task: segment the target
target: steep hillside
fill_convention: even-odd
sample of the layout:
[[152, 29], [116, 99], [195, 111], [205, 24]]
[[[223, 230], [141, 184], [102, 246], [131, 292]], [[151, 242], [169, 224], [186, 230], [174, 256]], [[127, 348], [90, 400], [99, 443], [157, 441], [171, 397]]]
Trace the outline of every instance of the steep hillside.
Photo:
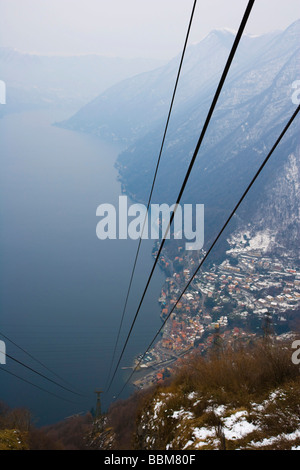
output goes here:
[[86, 439], [93, 428], [91, 414], [70, 416], [61, 422], [47, 427], [38, 428], [36, 424], [37, 418], [32, 416], [30, 410], [23, 408], [11, 408], [0, 401], [0, 450], [82, 450], [86, 449]]
[[[249, 63], [246, 71], [244, 66], [231, 73], [199, 153], [182, 202], [204, 203], [206, 207], [206, 220], [207, 228], [213, 227], [220, 216], [225, 216], [255, 172], [264, 157], [271, 148], [283, 127], [295, 109], [291, 99], [292, 83], [297, 77], [299, 65], [299, 49], [295, 42], [295, 31], [299, 31], [300, 22], [297, 22], [286, 32], [273, 40], [272, 46], [261, 50], [259, 60]], [[193, 103], [186, 102], [172, 122], [161, 164], [154, 196], [155, 202], [163, 202], [174, 203], [194, 149], [212, 97], [212, 92], [194, 97]], [[146, 201], [156, 162], [161, 137], [161, 133], [156, 127], [152, 132], [136, 142], [119, 156], [118, 167], [124, 187], [136, 200]], [[295, 124], [277, 152], [281, 157], [276, 159], [277, 165], [270, 170], [265, 170], [262, 184], [273, 179], [275, 172], [279, 172], [290, 154], [296, 151], [298, 128]]]
[[178, 365], [172, 377], [151, 388], [134, 393], [126, 400], [116, 401], [100, 419], [94, 421], [89, 413], [84, 416], [72, 416], [59, 423], [39, 429], [32, 424], [30, 413], [23, 409], [11, 409], [0, 403], [0, 450], [141, 450], [145, 451], [166, 450], [300, 450], [300, 406], [299, 402], [300, 382], [299, 367], [292, 362], [292, 343], [299, 333], [278, 338], [269, 336], [251, 343], [246, 341], [238, 342], [233, 337], [230, 346], [224, 347], [216, 341], [214, 346], [207, 355], [202, 355], [199, 350], [192, 353]]
[[[240, 46], [183, 196], [182, 202], [205, 204], [205, 240], [209, 244], [227, 217], [295, 109], [292, 99], [293, 90], [292, 85], [298, 78], [300, 51], [299, 47], [300, 21], [298, 20], [285, 31], [259, 37], [244, 37]], [[103, 94], [82, 109], [62, 126], [116, 140], [127, 140], [129, 147], [119, 156], [117, 165], [124, 190], [135, 200], [142, 202], [147, 201], [161, 143], [161, 139], [179, 60], [177, 57], [167, 65], [150, 73], [146, 73], [120, 83]], [[234, 38], [233, 34], [225, 30], [212, 32], [199, 44], [188, 49], [169, 130], [153, 196], [152, 202], [173, 204], [177, 198], [179, 189], [197, 141], [224, 65]], [[263, 208], [269, 193], [269, 203], [267, 220], [284, 234], [278, 244], [296, 246], [296, 226], [299, 215], [297, 208], [298, 192], [296, 180], [289, 180], [290, 191], [278, 178], [280, 174], [286, 183], [290, 177], [287, 173], [299, 171], [298, 146], [298, 122], [292, 126], [252, 191], [255, 196], [255, 202], [244, 207], [245, 223], [252, 223], [257, 206]], [[291, 234], [287, 229], [286, 217], [294, 221]], [[276, 199], [276, 213], [269, 210], [272, 194], [272, 205]], [[289, 162], [294, 154], [293, 170], [288, 170]], [[265, 219], [261, 208], [259, 220]], [[277, 185], [274, 192], [274, 180]], [[274, 219], [280, 213], [280, 219]]]
[[[107, 426], [111, 426], [110, 438], [101, 440], [105, 435], [100, 433], [99, 437], [102, 446], [110, 449], [127, 448], [138, 450], [286, 450], [300, 449], [300, 412], [299, 403], [300, 379], [298, 367], [293, 365], [291, 359], [291, 344], [282, 345], [263, 342], [251, 346], [237, 347], [236, 350], [218, 351], [207, 358], [201, 357], [196, 353], [180, 366], [174, 378], [125, 402], [118, 403], [112, 407], [107, 416]], [[128, 414], [135, 417], [135, 422], [126, 420]], [[123, 427], [118, 423], [124, 418]]]
[[[296, 32], [299, 36], [299, 21], [284, 33], [274, 39], [271, 46], [261, 52], [261, 57], [245, 71], [231, 75], [198, 156], [184, 195], [182, 201], [205, 204], [205, 221], [206, 241], [209, 245], [211, 240], [216, 234], [277, 138], [281, 130], [295, 109], [291, 99], [291, 85], [296, 79], [299, 67], [299, 49], [295, 42]], [[283, 218], [288, 215], [288, 220], [300, 220], [296, 201], [299, 200], [299, 190], [294, 180], [289, 181], [290, 191], [279, 183], [278, 178], [281, 174], [284, 181], [288, 181], [288, 163], [291, 155], [295, 155], [293, 171], [299, 173], [299, 161], [297, 157], [299, 123], [295, 123], [265, 169], [252, 191], [252, 204], [244, 207], [245, 223], [252, 223], [257, 206], [265, 207], [265, 196], [267, 191], [274, 204], [276, 198], [276, 213], [269, 210], [267, 220], [281, 214], [279, 219], [273, 218], [272, 226], [277, 225], [277, 230], [282, 232], [281, 242], [286, 246], [298, 244], [299, 234], [295, 229], [290, 234], [283, 223]], [[173, 122], [162, 160], [153, 199], [156, 202], [174, 203], [187, 168], [208, 107], [208, 100], [203, 98], [189, 107], [189, 111]], [[124, 187], [135, 199], [145, 201], [150, 187], [159, 146], [158, 129], [136, 143], [119, 157], [118, 166]], [[278, 182], [276, 191], [273, 191], [274, 181]], [[260, 210], [261, 220], [265, 218]]]
[[230, 252], [240, 253], [239, 251], [244, 249], [245, 237], [251, 241], [248, 249], [259, 248], [265, 253], [279, 254], [281, 256], [292, 256], [297, 259], [300, 259], [299, 237], [300, 215], [300, 150], [298, 146], [295, 152], [290, 154], [277, 171], [272, 173], [272, 178], [269, 178], [267, 183], [262, 189], [259, 195], [255, 193], [251, 195], [245, 205], [239, 213], [239, 217], [237, 221], [238, 229], [230, 236], [229, 241], [231, 248]]
[[26, 433], [23, 433], [16, 429], [11, 429], [9, 430], [0, 430], [0, 451], [13, 450], [28, 450], [28, 437]]
[[[68, 120], [59, 124], [63, 127], [90, 133], [114, 140], [123, 140], [129, 143], [145, 135], [157, 125], [161, 126], [165, 120], [169, 106], [181, 56], [172, 59], [168, 64], [149, 73], [144, 73], [130, 79], [121, 82], [107, 90], [93, 101], [80, 110]], [[234, 35], [226, 30], [214, 31], [198, 44], [188, 47], [177, 95], [175, 113], [180, 115], [184, 109], [194, 105], [200, 98], [206, 98], [216, 86], [234, 40]], [[257, 38], [244, 37], [237, 63], [233, 65], [233, 74], [238, 73], [239, 69], [247, 67], [247, 62], [255, 61], [261, 49], [271, 43], [278, 33], [274, 33]]]

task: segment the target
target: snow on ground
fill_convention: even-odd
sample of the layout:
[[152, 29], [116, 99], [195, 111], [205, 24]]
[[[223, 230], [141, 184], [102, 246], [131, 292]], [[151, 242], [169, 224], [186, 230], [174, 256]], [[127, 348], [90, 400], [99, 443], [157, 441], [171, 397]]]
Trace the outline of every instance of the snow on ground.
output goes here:
[[[300, 429], [290, 434], [282, 434], [278, 436], [274, 437], [266, 438], [261, 441], [257, 442], [251, 442], [250, 445], [257, 448], [262, 447], [273, 445], [283, 440], [288, 441], [293, 441], [299, 438], [300, 438]], [[298, 448], [293, 448], [293, 450], [298, 450], [300, 449], [299, 445]]]
[[202, 446], [207, 445], [207, 439], [210, 438], [216, 438], [216, 433], [214, 429], [209, 429], [204, 427], [202, 428], [195, 428], [193, 434], [193, 435], [195, 438], [196, 439], [204, 442], [199, 442], [197, 445], [197, 447], [201, 447]]
[[226, 418], [223, 419], [223, 431], [226, 439], [230, 440], [241, 439], [257, 429], [259, 429], [255, 425], [247, 421], [248, 411], [239, 411]]
[[[286, 392], [279, 388], [270, 393], [261, 403], [252, 402], [250, 407], [251, 411], [244, 409], [234, 409], [229, 404], [225, 405], [220, 405], [213, 402], [213, 399], [209, 400], [206, 408], [203, 412], [203, 416], [209, 417], [212, 412], [216, 418], [216, 425], [208, 424], [210, 420], [201, 419], [200, 422], [196, 414], [192, 412], [193, 406], [201, 400], [197, 392], [191, 392], [186, 396], [192, 403], [186, 407], [180, 407], [176, 410], [172, 409], [171, 413], [168, 417], [178, 420], [173, 429], [178, 429], [183, 430], [174, 439], [167, 444], [166, 449], [172, 449], [177, 448], [181, 446], [183, 450], [191, 448], [194, 449], [202, 449], [206, 448], [215, 449], [219, 449], [222, 444], [222, 435], [228, 444], [231, 440], [231, 445], [242, 445], [243, 448], [254, 449], [260, 449], [273, 446], [280, 446], [282, 442], [290, 442], [292, 450], [300, 450], [299, 442], [300, 438], [300, 428], [299, 423], [295, 426], [294, 431], [288, 434], [283, 432], [277, 435], [268, 435], [263, 427], [263, 417], [267, 411], [270, 405], [276, 404], [278, 400], [281, 402], [286, 398]], [[154, 402], [154, 421], [148, 422], [148, 426], [155, 428], [158, 424], [156, 420], [161, 422], [163, 427], [165, 423], [162, 412], [168, 400], [169, 396], [167, 395], [160, 395]], [[148, 445], [155, 445], [156, 436], [148, 437], [146, 441]]]
[[174, 411], [172, 418], [177, 419], [183, 418], [184, 419], [193, 419], [194, 417], [193, 413], [187, 411], [183, 409], [182, 409], [178, 411]]
[[154, 420], [158, 418], [158, 414], [160, 410], [160, 409], [164, 403], [164, 402], [159, 400], [157, 401], [156, 402], [154, 408], [154, 414], [153, 418]]
[[232, 248], [226, 252], [227, 254], [234, 253], [245, 252], [255, 250], [260, 250], [263, 252], [267, 252], [269, 248], [275, 241], [275, 236], [269, 229], [264, 231], [258, 231], [255, 235], [251, 236], [250, 231], [242, 232], [232, 235], [228, 242]]

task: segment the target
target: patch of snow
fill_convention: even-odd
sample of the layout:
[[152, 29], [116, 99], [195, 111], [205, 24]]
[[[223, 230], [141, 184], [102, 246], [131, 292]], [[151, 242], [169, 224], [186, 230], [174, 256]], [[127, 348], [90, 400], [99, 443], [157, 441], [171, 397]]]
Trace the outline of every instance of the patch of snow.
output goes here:
[[157, 401], [154, 407], [154, 419], [157, 419], [159, 411], [161, 407], [164, 403], [161, 401]]
[[274, 436], [269, 438], [266, 438], [261, 441], [255, 442], [251, 441], [250, 445], [254, 447], [262, 447], [269, 446], [281, 441], [282, 440], [289, 441], [293, 441], [299, 438], [300, 438], [300, 430], [296, 430], [295, 432], [288, 434], [282, 434], [278, 436]]
[[206, 409], [206, 412], [214, 412], [216, 416], [220, 416], [224, 415], [225, 411], [226, 411], [226, 407], [223, 405], [221, 405], [217, 407], [213, 407], [213, 406]]
[[254, 411], [258, 412], [262, 412], [265, 408], [265, 406], [261, 404], [259, 404], [253, 403], [251, 406]]
[[192, 445], [193, 445], [194, 442], [191, 440], [189, 440], [185, 445], [183, 448], [184, 451], [187, 447], [188, 447]]
[[174, 411], [172, 418], [177, 419], [182, 418], [189, 419], [193, 419], [194, 417], [193, 413], [186, 411], [183, 409], [182, 409], [178, 411]]
[[[194, 437], [199, 440], [201, 441], [205, 441], [205, 440], [210, 437], [215, 437], [216, 435], [215, 430], [209, 429], [204, 427], [202, 428], [195, 428], [193, 432]], [[197, 446], [201, 446], [200, 442]], [[205, 445], [205, 442], [202, 444], [203, 445]]]
[[[249, 232], [239, 233], [231, 236], [231, 237], [227, 242], [233, 247], [229, 250], [225, 252], [228, 254], [233, 253], [245, 252], [255, 250], [260, 250], [263, 252], [267, 252], [270, 246], [274, 243], [275, 239], [275, 235], [269, 230], [259, 231], [255, 235], [251, 236]], [[248, 241], [249, 245], [245, 246]], [[244, 238], [244, 234], [245, 236], [247, 239]]]
[[272, 437], [270, 438], [266, 438], [259, 442], [251, 442], [250, 445], [254, 447], [263, 447], [271, 445], [272, 445], [279, 439], [276, 437]]
[[248, 422], [246, 418], [248, 415], [248, 411], [240, 411], [228, 417], [223, 419], [224, 431], [225, 438], [229, 440], [240, 439], [244, 437], [257, 429], [257, 427], [253, 424]]

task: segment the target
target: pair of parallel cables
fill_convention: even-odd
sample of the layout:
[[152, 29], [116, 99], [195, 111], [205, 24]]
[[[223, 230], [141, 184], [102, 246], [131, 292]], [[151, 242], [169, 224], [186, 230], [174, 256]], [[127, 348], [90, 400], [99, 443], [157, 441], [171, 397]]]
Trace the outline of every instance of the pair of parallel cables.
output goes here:
[[[51, 383], [63, 390], [75, 395], [82, 397], [83, 395], [70, 388], [63, 385], [55, 380], [51, 379], [48, 375], [43, 374], [35, 369], [31, 367], [7, 353], [5, 354], [6, 358], [7, 358], [33, 373], [45, 380], [49, 383]], [[57, 374], [44, 364], [38, 359], [20, 346], [14, 341], [7, 336], [0, 332], [0, 336], [12, 344], [24, 353], [31, 359], [36, 362], [46, 370], [58, 378], [61, 381], [69, 385], [64, 379]], [[64, 401], [75, 404], [77, 404], [68, 399], [56, 394], [52, 392], [48, 389], [43, 388], [31, 382], [8, 370], [4, 367], [0, 367], [0, 371], [4, 372], [38, 389]]]

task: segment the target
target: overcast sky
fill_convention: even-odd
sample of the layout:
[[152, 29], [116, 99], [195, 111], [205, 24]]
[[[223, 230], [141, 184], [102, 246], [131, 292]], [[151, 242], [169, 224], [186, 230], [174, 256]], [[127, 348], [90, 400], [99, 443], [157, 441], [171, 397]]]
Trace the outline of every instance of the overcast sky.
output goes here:
[[[62, 55], [92, 53], [108, 56], [129, 57], [146, 57], [168, 59], [178, 54], [182, 47], [193, 3], [193, 0], [0, 0], [0, 45], [12, 47], [22, 51], [43, 54], [57, 54]], [[248, 0], [198, 0], [195, 19], [190, 42], [199, 42], [210, 30], [224, 28], [237, 29]], [[250, 34], [260, 34], [278, 29], [283, 29], [300, 17], [300, 0], [257, 0], [246, 32]]]

